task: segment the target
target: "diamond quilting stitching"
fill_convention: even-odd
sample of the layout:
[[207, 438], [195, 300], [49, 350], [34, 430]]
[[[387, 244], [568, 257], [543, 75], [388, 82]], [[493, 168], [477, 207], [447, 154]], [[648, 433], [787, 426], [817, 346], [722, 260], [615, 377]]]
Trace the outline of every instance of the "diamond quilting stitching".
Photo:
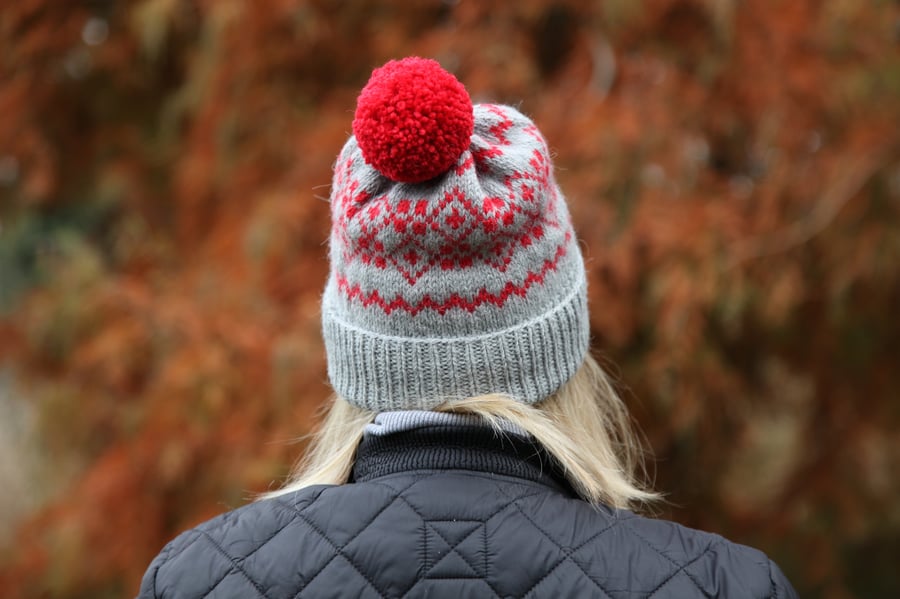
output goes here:
[[[481, 564], [474, 563], [468, 559], [460, 549], [460, 545], [464, 543], [476, 533], [481, 532], [483, 545], [480, 549], [484, 555], [487, 551], [486, 540], [484, 533], [485, 522], [480, 520], [424, 520], [424, 526], [423, 531], [426, 550], [426, 561], [430, 558], [428, 547], [429, 537], [433, 540], [435, 536], [445, 543], [447, 553], [431, 564], [426, 563], [426, 578], [432, 572], [447, 558], [452, 554], [458, 556], [470, 569], [473, 577], [482, 578], [486, 577], [486, 569], [481, 568]], [[441, 532], [441, 528], [456, 528], [462, 525], [475, 525], [454, 541], [449, 540], [446, 534], [448, 530]]]
[[[338, 546], [329, 538], [327, 534], [323, 531], [304, 515], [297, 512], [296, 517], [305, 523], [325, 541], [331, 548], [334, 552], [334, 555], [323, 563], [309, 578], [305, 584], [309, 584], [313, 580], [338, 556], [343, 557], [351, 566], [382, 598], [386, 594], [374, 584], [374, 583], [350, 557], [343, 553], [342, 548]], [[283, 508], [292, 509], [288, 505], [278, 502]], [[357, 535], [367, 528], [370, 523], [357, 533]], [[386, 508], [393, 502], [389, 502], [385, 507]], [[302, 592], [302, 587], [297, 593]]]
[[685, 568], [691, 565], [707, 554], [712, 547], [712, 543], [695, 557], [684, 564], [680, 564], [674, 560], [642, 535], [633, 527], [629, 527], [632, 533], [646, 545], [676, 568], [672, 573], [661, 582], [659, 586], [651, 595], [655, 593], [673, 579], [679, 572], [683, 572], [700, 592], [704, 593], [702, 586]]
[[[213, 539], [209, 534], [204, 531], [198, 531], [203, 538], [210, 543], [217, 552], [231, 563], [231, 569], [226, 571], [222, 579], [223, 580], [233, 571], [237, 572], [242, 575], [259, 594], [262, 598], [269, 599], [265, 592], [253, 578], [237, 563], [236, 559], [223, 549], [220, 544]], [[207, 595], [222, 581], [220, 580], [207, 591]]]
[[[573, 565], [584, 573], [583, 569], [578, 563], [571, 559], [561, 559], [551, 568], [521, 596], [526, 597], [541, 585], [544, 581], [565, 564], [568, 563]], [[590, 582], [595, 585], [605, 598], [613, 599], [607, 590], [591, 577], [586, 575], [584, 577]]]
[[[568, 561], [577, 567], [589, 581], [599, 588], [604, 594], [609, 595], [609, 591], [593, 578], [588, 573], [576, 560], [571, 557], [571, 552], [579, 549], [615, 527], [620, 522], [616, 520], [573, 550], [565, 548], [559, 543], [554, 538], [535, 522], [519, 504], [520, 499], [515, 499], [510, 502], [528, 522], [545, 538], [555, 545], [563, 556], [558, 562], [551, 567], [543, 577], [523, 594], [526, 595], [539, 585], [542, 581], [554, 571], [563, 563]], [[505, 491], [498, 485], [498, 490], [505, 495], [507, 495]]]
[[[401, 490], [390, 489], [397, 494], [388, 500], [382, 508], [372, 515], [364, 525], [346, 540], [343, 546], [337, 545], [303, 512], [311, 506], [315, 501], [299, 509], [292, 505], [283, 501], [279, 498], [273, 499], [274, 504], [292, 513], [295, 517], [305, 523], [323, 539], [336, 554], [321, 566], [309, 577], [308, 581], [312, 581], [317, 576], [339, 555], [345, 559], [365, 580], [380, 596], [384, 597], [386, 593], [380, 589], [374, 583], [350, 557], [343, 552], [343, 548], [350, 543], [371, 526], [380, 515], [398, 500], [400, 494], [417, 482], [418, 477]], [[302, 587], [298, 592], [302, 592]]]
[[674, 579], [677, 574], [684, 573], [691, 581], [701, 594], [705, 594], [702, 588], [694, 578], [685, 569], [703, 557], [704, 553], [689, 561], [679, 567], [668, 576], [648, 595], [647, 599], [649, 599], [655, 595]]
[[[225, 572], [225, 574], [220, 578], [205, 591], [200, 597], [200, 599], [205, 599], [211, 595], [229, 576], [234, 570], [230, 569]], [[254, 586], [259, 593], [259, 588], [254, 584], [252, 580], [248, 579], [249, 583]], [[263, 597], [267, 597], [264, 594]]]
[[336, 552], [333, 556], [323, 564], [321, 568], [293, 595], [292, 599], [298, 599], [306, 591], [316, 578], [324, 572], [330, 564], [340, 557], [344, 559], [353, 569], [380, 598], [384, 599], [388, 596], [379, 589], [373, 583], [346, 555]]
[[[194, 538], [186, 539], [178, 549], [176, 553], [171, 554], [174, 543], [167, 546], [165, 550], [165, 554], [166, 561], [173, 561], [182, 553], [200, 539], [205, 539], [214, 544], [219, 550], [223, 554], [232, 561], [236, 560], [219, 545], [214, 540], [208, 533], [201, 529], [196, 529], [191, 532]], [[273, 531], [269, 536], [264, 539], [260, 540], [259, 544], [251, 551], [240, 558], [242, 563], [246, 561], [275, 538], [279, 534], [285, 529], [292, 524], [295, 520], [291, 519]], [[312, 496], [305, 498], [307, 502], [300, 508], [294, 505], [294, 509], [305, 509], [312, 506], [319, 498], [324, 490], [324, 488]], [[216, 521], [222, 523], [226, 523], [235, 518], [241, 511], [232, 511], [222, 514]]]
[[[405, 493], [411, 491], [415, 484], [435, 474], [418, 474], [414, 482], [401, 490], [397, 489], [384, 480], [379, 480], [369, 481], [373, 484], [384, 486], [393, 491], [398, 493], [397, 500], [402, 501], [425, 522], [429, 519], [405, 497], [400, 493]], [[497, 509], [488, 514], [483, 515], [482, 522], [486, 523], [503, 512], [510, 509], [515, 509], [519, 506], [513, 506], [513, 501], [520, 501], [532, 497], [546, 493], [546, 490], [541, 490], [528, 493], [523, 493], [512, 499], [513, 496], [506, 492], [501, 490], [506, 497], [510, 498], [510, 503], [500, 505]], [[487, 561], [484, 567], [485, 576], [482, 580], [498, 598], [502, 595], [487, 579]], [[410, 588], [405, 590], [402, 594], [404, 597], [408, 595], [422, 579], [418, 579]], [[487, 537], [485, 537], [485, 545], [487, 545]], [[487, 551], [485, 551], [485, 559], [487, 559]]]
[[[190, 547], [196, 543], [196, 541], [202, 538], [198, 530], [192, 530], [185, 533], [183, 538], [181, 537], [176, 538], [171, 544], [166, 547], [165, 552], [166, 554], [164, 563], [172, 563], [176, 561], [176, 559]], [[174, 553], [175, 545], [179, 540], [181, 539], [180, 545]]]
[[261, 549], [287, 528], [295, 522], [295, 520], [291, 519], [275, 530], [264, 540], [260, 542], [258, 546], [241, 558], [242, 561], [247, 561]]
[[[406, 498], [401, 495], [397, 495], [397, 500], [403, 501], [408, 507], [420, 517], [423, 523], [427, 521], [426, 517], [410, 502]], [[493, 591], [495, 595], [499, 597], [500, 593], [491, 585], [486, 576], [487, 572], [485, 567], [485, 572], [484, 583]], [[410, 588], [405, 590], [402, 594], [402, 596], [408, 595], [411, 591], [422, 579], [421, 577], [420, 579], [416, 580]], [[493, 514], [484, 519], [485, 522], [501, 511], [504, 508], [499, 509]], [[407, 487], [404, 491], [411, 489], [410, 488], [422, 479], [417, 477], [417, 480]], [[381, 481], [371, 481], [378, 484], [392, 488], [391, 486]]]

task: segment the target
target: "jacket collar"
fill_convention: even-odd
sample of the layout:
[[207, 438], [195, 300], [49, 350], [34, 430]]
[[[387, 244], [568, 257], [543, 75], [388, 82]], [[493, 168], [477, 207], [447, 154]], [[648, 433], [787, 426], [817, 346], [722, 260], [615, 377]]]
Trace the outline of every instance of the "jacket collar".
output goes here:
[[542, 484], [569, 495], [575, 495], [556, 460], [534, 441], [515, 434], [498, 433], [486, 426], [429, 426], [382, 436], [366, 435], [359, 446], [350, 482], [364, 482], [399, 473], [415, 471], [464, 470], [519, 478]]

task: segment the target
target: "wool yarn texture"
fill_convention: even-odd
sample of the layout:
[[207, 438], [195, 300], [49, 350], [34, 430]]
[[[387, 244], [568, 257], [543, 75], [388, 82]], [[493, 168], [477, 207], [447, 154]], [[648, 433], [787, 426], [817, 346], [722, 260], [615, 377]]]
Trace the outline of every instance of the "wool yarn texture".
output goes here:
[[547, 143], [535, 124], [512, 106], [472, 103], [462, 83], [432, 60], [410, 57], [377, 68], [358, 99], [352, 134], [336, 161], [331, 193], [330, 273], [322, 301], [322, 322], [330, 382], [338, 394], [354, 405], [378, 411], [429, 410], [448, 400], [499, 392], [523, 403], [535, 403], [553, 394], [578, 370], [587, 352], [589, 331], [584, 265], [564, 198], [555, 181]]

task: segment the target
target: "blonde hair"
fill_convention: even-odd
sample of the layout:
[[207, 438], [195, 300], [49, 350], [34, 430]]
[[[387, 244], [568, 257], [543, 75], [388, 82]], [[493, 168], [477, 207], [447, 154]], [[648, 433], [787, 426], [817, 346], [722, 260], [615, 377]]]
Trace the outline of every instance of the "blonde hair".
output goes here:
[[[596, 506], [603, 504], [619, 508], [633, 508], [659, 499], [659, 495], [642, 484], [637, 476], [646, 477], [643, 447], [632, 426], [628, 411], [603, 370], [592, 357], [588, 356], [576, 374], [557, 393], [534, 405], [523, 404], [501, 394], [492, 394], [445, 402], [437, 407], [435, 411], [478, 415], [499, 434], [504, 434], [501, 421], [507, 421], [525, 430], [558, 462], [570, 484], [583, 499]], [[362, 439], [366, 425], [374, 420], [375, 412], [354, 406], [336, 396], [320, 428], [312, 437], [309, 448], [281, 489], [265, 494], [263, 498], [275, 497], [317, 484], [344, 484], [349, 479], [358, 445]]]

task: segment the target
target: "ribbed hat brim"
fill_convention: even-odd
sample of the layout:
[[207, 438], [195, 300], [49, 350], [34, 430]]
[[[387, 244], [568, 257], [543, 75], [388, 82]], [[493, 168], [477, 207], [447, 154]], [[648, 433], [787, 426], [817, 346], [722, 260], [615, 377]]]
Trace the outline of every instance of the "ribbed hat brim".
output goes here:
[[432, 409], [444, 401], [493, 393], [502, 393], [524, 403], [535, 403], [553, 394], [578, 370], [588, 349], [589, 335], [586, 284], [583, 280], [563, 301], [536, 318], [503, 330], [469, 337], [411, 338], [382, 335], [357, 327], [341, 318], [332, 308], [333, 302], [323, 301], [323, 335], [328, 357], [328, 375], [336, 392], [352, 404], [377, 411], [405, 409]]

